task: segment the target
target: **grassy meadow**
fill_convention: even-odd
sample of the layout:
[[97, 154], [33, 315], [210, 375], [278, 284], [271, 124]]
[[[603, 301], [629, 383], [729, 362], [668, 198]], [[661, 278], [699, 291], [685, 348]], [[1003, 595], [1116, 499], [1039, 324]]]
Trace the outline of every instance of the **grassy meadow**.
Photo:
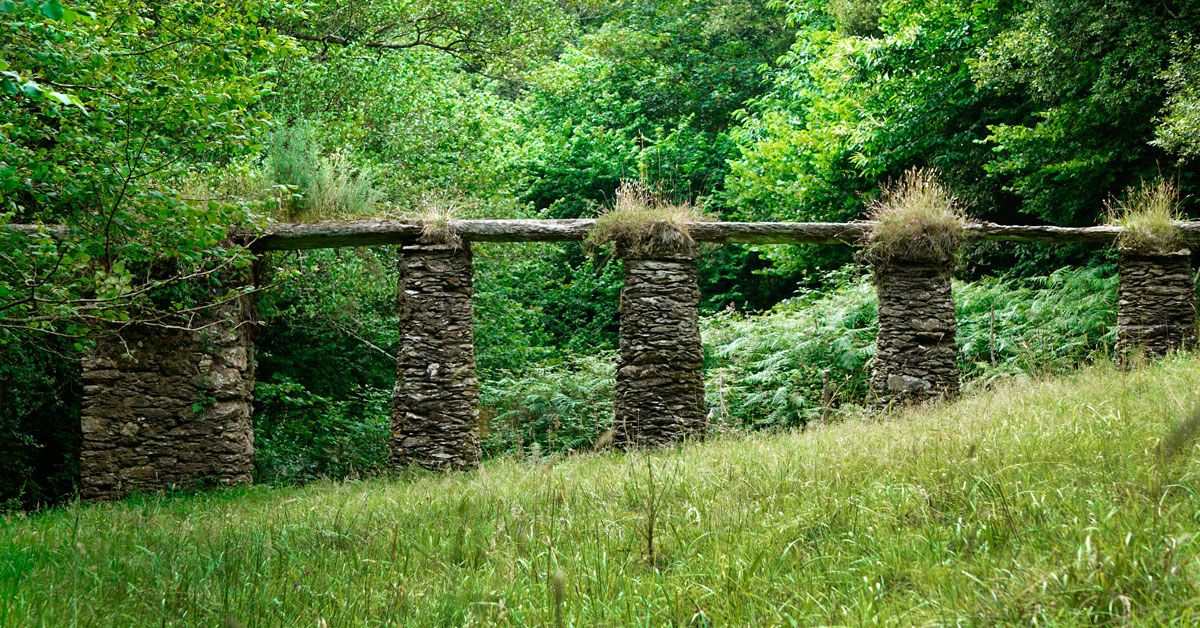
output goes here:
[[387, 478], [286, 488], [260, 487], [60, 508], [35, 514], [7, 516], [0, 525], [0, 625], [225, 625], [229, 626], [470, 625], [992, 624], [1200, 623], [1200, 450], [1195, 443], [1200, 427], [1200, 359], [1182, 355], [1129, 373], [1100, 364], [1068, 377], [1041, 380], [1017, 379], [953, 404], [873, 418], [845, 417], [838, 423], [801, 432], [719, 437], [676, 450], [647, 454], [588, 454], [542, 461], [498, 460], [471, 474]]

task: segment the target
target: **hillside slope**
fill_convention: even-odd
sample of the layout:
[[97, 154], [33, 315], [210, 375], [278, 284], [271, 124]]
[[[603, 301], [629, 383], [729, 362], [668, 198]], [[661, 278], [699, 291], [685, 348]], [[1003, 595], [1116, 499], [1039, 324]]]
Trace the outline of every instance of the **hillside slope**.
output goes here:
[[398, 622], [417, 625], [516, 624], [611, 625], [654, 624], [815, 624], [999, 622], [1200, 622], [1200, 481], [1200, 452], [1193, 434], [1200, 430], [1200, 359], [1180, 356], [1128, 374], [1102, 364], [1063, 379], [1013, 383], [945, 407], [893, 415], [878, 423], [856, 420], [799, 433], [724, 438], [654, 455], [583, 455], [542, 464], [498, 460], [474, 474], [315, 484], [296, 489], [259, 488], [75, 507], [5, 519], [0, 530], [0, 624], [187, 625], [341, 625]]

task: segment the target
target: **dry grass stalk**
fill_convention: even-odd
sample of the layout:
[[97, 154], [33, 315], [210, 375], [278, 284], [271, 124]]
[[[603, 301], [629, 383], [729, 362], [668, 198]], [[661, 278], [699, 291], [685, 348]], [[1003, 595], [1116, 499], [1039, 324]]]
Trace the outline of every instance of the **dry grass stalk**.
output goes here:
[[1109, 223], [1124, 228], [1117, 241], [1117, 246], [1122, 251], [1145, 254], [1156, 254], [1171, 253], [1187, 248], [1186, 242], [1176, 224], [1182, 217], [1179, 207], [1179, 191], [1173, 182], [1160, 178], [1128, 187], [1122, 197], [1109, 200], [1105, 205]]
[[689, 223], [711, 220], [709, 216], [696, 206], [689, 203], [672, 203], [641, 181], [626, 180], [618, 188], [613, 206], [599, 216], [585, 243], [593, 249], [614, 243], [624, 256], [636, 258], [646, 256], [687, 253], [694, 251], [696, 244], [688, 230]]
[[868, 260], [878, 264], [895, 259], [922, 260], [945, 262], [952, 260], [964, 238], [967, 221], [961, 209], [961, 202], [939, 181], [937, 170], [915, 168], [908, 171], [898, 180], [885, 185], [882, 190], [882, 197], [869, 208], [868, 217], [875, 222], [862, 251]]
[[454, 230], [453, 222], [459, 218], [465, 208], [464, 204], [459, 200], [449, 196], [434, 194], [426, 194], [421, 197], [418, 214], [415, 219], [422, 225], [421, 244], [443, 244], [458, 247], [462, 244], [461, 238]]

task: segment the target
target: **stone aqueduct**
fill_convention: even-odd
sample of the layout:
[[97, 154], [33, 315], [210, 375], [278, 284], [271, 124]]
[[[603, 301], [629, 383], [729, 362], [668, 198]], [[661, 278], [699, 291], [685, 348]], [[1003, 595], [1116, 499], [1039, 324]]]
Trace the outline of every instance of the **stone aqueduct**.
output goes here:
[[[252, 399], [253, 380], [252, 303], [245, 298], [223, 305], [208, 323], [193, 331], [130, 326], [119, 339], [102, 340], [84, 363], [85, 396], [82, 420], [81, 480], [84, 498], [105, 499], [135, 492], [210, 484], [232, 485], [251, 482], [253, 464]], [[390, 447], [392, 464], [440, 470], [472, 468], [480, 463], [478, 391], [472, 333], [472, 242], [584, 240], [593, 220], [476, 220], [449, 223], [459, 245], [422, 243], [422, 224], [411, 222], [354, 222], [276, 225], [247, 244], [254, 251], [399, 244], [398, 308], [401, 328]], [[615, 405], [615, 440], [622, 445], [659, 445], [680, 441], [703, 430], [705, 418], [695, 250], [675, 250], [626, 257], [620, 308], [620, 344]], [[955, 316], [948, 267], [919, 260], [893, 260], [875, 270], [880, 316], [872, 386], [880, 400], [923, 400], [957, 394], [959, 385]], [[1195, 284], [1187, 250], [1165, 255], [1122, 255], [1119, 264], [1118, 349], [1123, 356], [1135, 351], [1155, 355], [1196, 343]], [[722, 243], [859, 243], [866, 235], [871, 223], [692, 223], [687, 230], [696, 241]], [[975, 224], [967, 227], [967, 238], [1018, 241], [1112, 243], [1120, 233], [1119, 227], [1072, 228]], [[1199, 239], [1200, 223], [1177, 223], [1190, 242]]]

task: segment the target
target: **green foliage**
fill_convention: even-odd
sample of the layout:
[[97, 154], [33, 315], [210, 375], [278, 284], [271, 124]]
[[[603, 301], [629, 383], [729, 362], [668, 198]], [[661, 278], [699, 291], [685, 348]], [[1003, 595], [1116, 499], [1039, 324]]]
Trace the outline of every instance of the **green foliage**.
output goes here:
[[371, 169], [353, 166], [346, 155], [336, 152], [324, 156], [313, 130], [302, 124], [278, 128], [272, 135], [266, 158], [266, 165], [275, 183], [285, 185], [295, 190], [297, 195], [287, 206], [283, 217], [290, 221], [320, 220], [369, 216], [377, 211], [380, 201], [380, 193], [376, 190]]
[[528, 135], [517, 165], [523, 176], [521, 196], [555, 217], [575, 217], [590, 214], [595, 206], [608, 200], [623, 179], [645, 178], [675, 198], [692, 198], [709, 193], [720, 185], [733, 146], [727, 136], [735, 111], [763, 89], [762, 68], [787, 46], [781, 16], [762, 0], [716, 0], [640, 2], [622, 3], [553, 62], [533, 72], [530, 94], [525, 98], [525, 123]]
[[1022, 199], [1026, 212], [1059, 224], [1090, 224], [1100, 216], [1101, 201], [1129, 183], [1154, 176], [1169, 156], [1154, 145], [1158, 114], [1170, 99], [1186, 98], [1186, 87], [1165, 83], [1160, 77], [1169, 65], [1185, 62], [1174, 57], [1184, 49], [1172, 47], [1172, 39], [1195, 32], [1200, 22], [1200, 5], [1182, 1], [1165, 10], [1134, 0], [1040, 0], [1018, 14], [1011, 24], [978, 51], [973, 72], [979, 85], [1002, 96], [1024, 98], [1027, 104], [989, 122], [987, 139], [995, 156], [984, 169]]
[[[0, 37], [5, 41], [0, 103], [0, 221], [63, 223], [72, 229], [69, 239], [36, 238], [18, 242], [5, 233], [3, 250], [12, 252], [0, 269], [0, 343], [23, 331], [83, 336], [95, 322], [127, 319], [146, 301], [147, 281], [227, 263], [229, 255], [218, 246], [231, 226], [252, 224], [251, 205], [236, 200], [189, 202], [178, 193], [195, 172], [206, 172], [257, 149], [267, 116], [254, 108], [271, 89], [271, 74], [259, 63], [286, 55], [292, 46], [267, 25], [276, 18], [302, 15], [293, 3], [180, 1], [167, 3], [98, 0], [84, 3], [3, 2], [0, 6]], [[193, 308], [196, 303], [180, 303], [175, 309]]]
[[[988, 0], [878, 2], [878, 31], [868, 38], [840, 25], [871, 2], [785, 2], [798, 35], [766, 94], [750, 102], [741, 126], [732, 134], [740, 153], [731, 163], [721, 201], [749, 219], [843, 220], [860, 216], [863, 196], [872, 197], [877, 185], [916, 165], [940, 169], [949, 188], [972, 207], [975, 216], [999, 222], [1047, 221], [1056, 224], [1094, 224], [1101, 214], [1102, 200], [1132, 182], [1155, 176], [1162, 163], [1188, 156], [1194, 61], [1189, 37], [1200, 25], [1200, 5], [1173, 1], [1167, 9], [1136, 1], [1050, 0], [1016, 3]], [[789, 249], [765, 251], [780, 267], [800, 269], [829, 268], [844, 260]], [[1197, 189], [1197, 179], [1184, 167], [1179, 182], [1184, 198]], [[1037, 262], [1042, 273], [1058, 265], [1052, 257]]]
[[[763, 314], [749, 315], [727, 310], [702, 319], [708, 406], [714, 410], [714, 423], [725, 429], [764, 429], [805, 425], [841, 406], [863, 404], [867, 399], [876, 330], [875, 288], [853, 267], [825, 279], [840, 287], [831, 291], [807, 291]], [[1061, 373], [1111, 354], [1115, 342], [1116, 276], [1111, 266], [1063, 270], [1046, 277], [1004, 279], [994, 278], [955, 284], [961, 367], [969, 386], [990, 386], [1004, 379], [1027, 373]], [[615, 358], [594, 356], [483, 378], [483, 406], [489, 415], [488, 452], [524, 451], [534, 443], [541, 452], [577, 449], [591, 443], [610, 423]]]
[[[708, 405], [716, 410], [714, 421], [720, 426], [736, 428], [776, 428], [803, 425], [820, 417], [826, 404], [858, 403], [867, 398], [870, 362], [876, 330], [876, 306], [873, 287], [866, 281], [856, 281], [827, 295], [808, 293], [756, 317], [728, 311], [704, 320], [702, 330], [706, 351], [706, 379]], [[830, 397], [826, 400], [826, 380]]]
[[[868, 282], [842, 275], [845, 286], [830, 293], [811, 292], [757, 317], [728, 313], [705, 320], [706, 372], [709, 405], [717, 410], [718, 423], [738, 427], [770, 427], [802, 425], [825, 414], [828, 406], [865, 403], [877, 324], [875, 292]], [[955, 283], [960, 366], [969, 385], [990, 385], [1003, 378], [1026, 373], [1062, 372], [1111, 353], [1115, 338], [1116, 280], [1112, 267], [1061, 270], [1047, 277], [1026, 279], [984, 279], [974, 283]]]
[[329, 477], [336, 478], [356, 477], [381, 473], [388, 468], [388, 444], [390, 437], [390, 390], [361, 388], [336, 401], [313, 393], [297, 382], [278, 377], [270, 381], [259, 381], [255, 388], [255, 463], [257, 480], [278, 483], [294, 483]]
[[1096, 360], [1112, 356], [1116, 339], [1117, 277], [1112, 264], [1086, 268], [1064, 268], [1047, 276], [1011, 279], [987, 278], [971, 283], [955, 283], [954, 294], [958, 323], [959, 362], [968, 386], [987, 386], [1009, 377], [1019, 377], [1027, 374], [1064, 373]]
[[848, 35], [867, 37], [879, 34], [879, 22], [881, 15], [881, 0], [829, 0], [827, 10], [839, 32]]
[[512, 453], [535, 456], [559, 452], [583, 451], [592, 448], [603, 433], [612, 427], [615, 378], [614, 358], [610, 353], [570, 358], [563, 363], [525, 369], [497, 380], [482, 382], [481, 404], [485, 408], [486, 426], [482, 438], [485, 455], [492, 456]]
[[1182, 355], [1130, 372], [1105, 363], [1065, 378], [1023, 378], [958, 403], [793, 433], [722, 438], [648, 455], [585, 455], [549, 462], [512, 459], [488, 462], [480, 473], [424, 475], [349, 483], [322, 482], [303, 488], [255, 487], [177, 497], [149, 497], [100, 506], [81, 504], [6, 520], [0, 528], [0, 620], [5, 625], [186, 624], [359, 624], [365, 617], [392, 625], [532, 625], [605, 626], [648, 625], [1195, 625], [1200, 619], [1196, 598], [1200, 464], [1193, 415], [1200, 402], [1200, 360]]
[[1181, 161], [1200, 157], [1200, 48], [1192, 35], [1182, 35], [1176, 41], [1171, 63], [1164, 75], [1169, 93], [1159, 126], [1156, 131], [1156, 143], [1172, 153], [1180, 155]]

